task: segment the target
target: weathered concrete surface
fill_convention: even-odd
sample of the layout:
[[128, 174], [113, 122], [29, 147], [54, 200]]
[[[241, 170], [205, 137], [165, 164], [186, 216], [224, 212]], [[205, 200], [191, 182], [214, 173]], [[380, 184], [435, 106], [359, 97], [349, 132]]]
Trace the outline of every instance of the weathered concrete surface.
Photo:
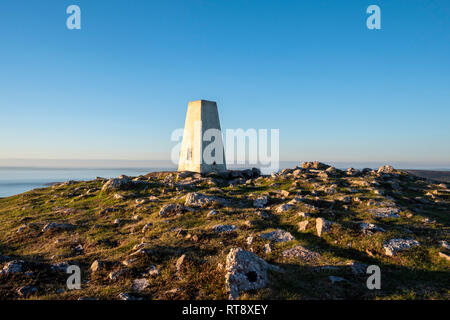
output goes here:
[[[186, 118], [185, 126], [179, 162], [178, 171], [189, 171], [202, 173], [211, 172], [219, 172], [226, 171], [226, 166], [222, 135], [217, 135], [217, 141], [203, 141], [204, 133], [210, 129], [214, 129], [221, 133], [220, 123], [217, 106], [216, 102], [203, 100], [189, 102]], [[211, 151], [214, 145], [215, 149], [214, 158], [210, 161], [204, 157], [205, 149], [207, 154], [211, 155]]]

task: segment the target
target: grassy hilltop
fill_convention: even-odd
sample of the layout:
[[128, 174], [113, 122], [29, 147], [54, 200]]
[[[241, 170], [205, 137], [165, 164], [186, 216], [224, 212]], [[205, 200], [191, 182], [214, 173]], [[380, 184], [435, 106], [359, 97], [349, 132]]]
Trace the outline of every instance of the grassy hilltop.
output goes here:
[[[233, 298], [254, 299], [450, 299], [450, 264], [449, 260], [450, 192], [448, 185], [418, 177], [385, 166], [377, 170], [354, 170], [343, 171], [315, 162], [268, 176], [261, 176], [257, 170], [234, 171], [223, 174], [202, 175], [188, 172], [160, 172], [134, 178], [122, 176], [117, 179], [62, 183], [0, 200], [0, 299], [227, 299], [233, 287], [239, 289]], [[81, 290], [69, 290], [66, 286], [68, 265], [78, 265], [82, 272]], [[381, 290], [369, 290], [366, 285], [368, 265], [378, 265], [381, 270]], [[231, 252], [237, 248], [253, 253], [236, 260]], [[258, 263], [257, 269], [245, 265], [247, 258]], [[241, 272], [243, 276], [239, 281], [232, 275]]]

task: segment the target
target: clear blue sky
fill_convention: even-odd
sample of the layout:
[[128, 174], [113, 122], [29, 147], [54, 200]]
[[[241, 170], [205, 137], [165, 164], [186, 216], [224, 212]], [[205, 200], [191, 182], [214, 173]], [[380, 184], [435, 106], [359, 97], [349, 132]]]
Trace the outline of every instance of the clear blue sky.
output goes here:
[[[240, 0], [128, 1], [2, 0], [0, 6], [0, 159], [20, 158], [39, 159], [169, 159], [171, 131], [183, 127], [188, 100], [202, 99], [217, 100], [223, 128], [279, 128], [282, 160], [295, 160], [409, 162], [450, 168], [450, 1], [417, 0], [361, 1], [356, 0], [252, 1]], [[80, 5], [82, 12], [82, 30], [66, 29], [66, 8], [71, 4]], [[381, 7], [382, 30], [367, 30], [365, 10], [372, 3]]]

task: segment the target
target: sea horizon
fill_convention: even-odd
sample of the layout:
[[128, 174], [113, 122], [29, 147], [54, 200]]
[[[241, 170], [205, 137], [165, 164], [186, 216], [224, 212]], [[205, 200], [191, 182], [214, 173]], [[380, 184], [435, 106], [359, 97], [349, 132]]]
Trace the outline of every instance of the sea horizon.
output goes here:
[[[34, 189], [46, 187], [56, 183], [62, 183], [70, 180], [81, 181], [89, 181], [101, 177], [107, 179], [117, 177], [121, 175], [135, 176], [144, 175], [151, 172], [170, 171], [177, 171], [176, 166], [164, 167], [145, 167], [141, 168], [127, 167], [107, 168], [96, 167], [92, 168], [76, 167], [69, 167], [65, 168], [61, 167], [27, 166], [0, 166], [0, 198], [8, 197], [23, 193]], [[403, 168], [398, 169], [411, 170], [450, 171], [450, 168], [423, 167]], [[348, 166], [335, 166], [339, 169], [345, 169], [352, 167], [357, 169], [368, 168], [376, 169], [378, 166], [368, 166], [355, 163], [352, 165], [348, 162]], [[287, 168], [292, 168], [302, 163], [287, 161], [285, 162], [280, 162], [280, 170]], [[251, 165], [247, 166], [243, 166], [231, 165], [229, 169], [241, 169], [253, 167]]]

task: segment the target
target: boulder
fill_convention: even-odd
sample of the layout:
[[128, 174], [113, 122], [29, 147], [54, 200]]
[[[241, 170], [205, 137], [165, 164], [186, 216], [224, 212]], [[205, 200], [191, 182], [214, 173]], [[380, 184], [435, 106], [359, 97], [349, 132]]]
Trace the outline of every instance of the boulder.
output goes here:
[[360, 223], [360, 230], [364, 233], [371, 234], [369, 233], [380, 232], [385, 232], [385, 230], [383, 228], [379, 227], [374, 224], [370, 223], [368, 223], [362, 222], [364, 223]]
[[318, 259], [322, 256], [318, 253], [305, 248], [304, 247], [299, 245], [294, 247], [290, 249], [284, 250], [282, 253], [283, 257], [288, 258], [299, 258], [302, 260], [309, 261], [313, 261]]
[[189, 210], [188, 209], [188, 208], [180, 204], [166, 204], [160, 209], [159, 214], [160, 217], [164, 217], [168, 216], [181, 214]]
[[317, 218], [316, 221], [316, 228], [317, 234], [320, 238], [322, 235], [322, 234], [328, 231], [330, 231], [329, 230], [331, 226], [331, 222], [328, 221], [322, 218]]
[[241, 291], [253, 290], [263, 288], [268, 284], [268, 276], [267, 271], [269, 270], [280, 271], [278, 267], [271, 265], [253, 253], [244, 250], [240, 248], [232, 248], [226, 258], [226, 276], [225, 274], [226, 289], [229, 294], [230, 299], [234, 299], [238, 298]]
[[266, 196], [262, 196], [257, 198], [253, 201], [253, 206], [257, 208], [262, 208], [266, 205], [268, 201], [268, 197]]
[[22, 260], [14, 260], [7, 263], [0, 272], [0, 274], [13, 274], [22, 272], [25, 262]]
[[290, 241], [295, 239], [292, 235], [292, 234], [286, 231], [279, 229], [277, 229], [277, 230], [269, 232], [261, 233], [260, 236], [261, 238], [275, 242], [283, 242]]
[[186, 198], [185, 203], [186, 206], [199, 207], [209, 206], [218, 203], [222, 204], [226, 204], [226, 200], [218, 197], [205, 195], [199, 193], [193, 192], [187, 194]]
[[385, 173], [389, 174], [391, 173], [395, 173], [396, 171], [392, 166], [388, 165], [384, 165], [380, 167], [377, 172], [380, 173]]
[[301, 232], [306, 231], [307, 227], [309, 223], [309, 221], [307, 220], [303, 221], [302, 221], [298, 223], [298, 230]]
[[312, 169], [321, 170], [325, 170], [329, 168], [330, 168], [330, 166], [317, 161], [313, 161], [315, 162], [303, 162], [301, 165], [303, 169]]
[[108, 180], [102, 187], [102, 191], [103, 191], [124, 190], [129, 189], [134, 185], [134, 181], [132, 181], [129, 177], [125, 175], [122, 175], [117, 178], [113, 178]]
[[385, 254], [388, 256], [394, 256], [398, 253], [397, 252], [409, 249], [416, 246], [418, 246], [421, 244], [417, 241], [412, 239], [392, 239], [388, 241], [386, 241], [383, 245], [383, 249], [385, 250]]
[[229, 232], [235, 231], [238, 228], [234, 225], [217, 225], [213, 227], [213, 229], [216, 233]]
[[75, 228], [75, 226], [71, 224], [63, 223], [58, 223], [52, 222], [47, 224], [43, 227], [42, 232], [44, 232], [56, 230], [71, 230]]

